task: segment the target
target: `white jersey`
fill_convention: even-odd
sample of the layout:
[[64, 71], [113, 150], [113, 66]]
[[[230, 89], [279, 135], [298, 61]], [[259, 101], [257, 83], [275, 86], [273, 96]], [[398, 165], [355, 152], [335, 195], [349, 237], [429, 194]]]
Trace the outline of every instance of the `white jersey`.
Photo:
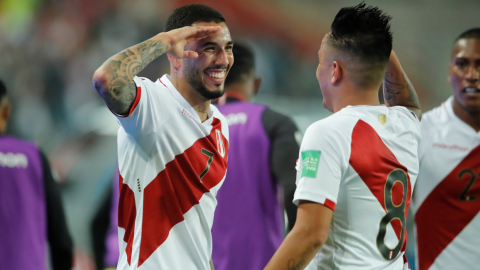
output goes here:
[[454, 114], [452, 106], [453, 97], [450, 98], [440, 106], [424, 114], [421, 127], [423, 137], [420, 147], [420, 168], [419, 179], [415, 189], [414, 206], [417, 246], [417, 269], [423, 270], [430, 269], [480, 269], [480, 132], [476, 132], [473, 128], [461, 120]]
[[137, 89], [137, 97], [128, 117], [116, 117], [121, 126], [118, 132], [118, 151], [120, 182], [120, 194], [118, 219], [120, 255], [117, 269], [141, 269], [206, 270], [211, 268], [209, 264], [212, 250], [211, 228], [217, 202], [215, 197], [224, 179], [226, 173], [228, 149], [228, 126], [225, 119], [212, 104], [207, 119], [203, 124], [193, 108], [174, 87], [170, 81], [168, 75], [164, 76], [155, 82], [139, 77], [134, 78]]
[[408, 264], [404, 255], [407, 237], [406, 226], [407, 212], [418, 171], [418, 146], [421, 138], [419, 120], [406, 107], [364, 106], [349, 106], [329, 117], [312, 124], [307, 130], [301, 145], [297, 176], [297, 188], [294, 199], [294, 203], [305, 200], [322, 204], [334, 210], [327, 241], [306, 269], [408, 269]]

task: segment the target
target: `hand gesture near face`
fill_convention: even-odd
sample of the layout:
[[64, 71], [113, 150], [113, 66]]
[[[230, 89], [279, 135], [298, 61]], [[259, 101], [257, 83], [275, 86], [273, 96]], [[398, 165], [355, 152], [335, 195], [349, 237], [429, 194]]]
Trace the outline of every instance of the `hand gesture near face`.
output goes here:
[[177, 59], [188, 58], [198, 58], [198, 53], [193, 51], [185, 51], [184, 48], [186, 44], [192, 42], [200, 40], [209, 36], [221, 30], [221, 26], [197, 26], [193, 27], [191, 26], [187, 26], [182, 28], [172, 30], [166, 33], [170, 40], [170, 46], [166, 53], [173, 57]]

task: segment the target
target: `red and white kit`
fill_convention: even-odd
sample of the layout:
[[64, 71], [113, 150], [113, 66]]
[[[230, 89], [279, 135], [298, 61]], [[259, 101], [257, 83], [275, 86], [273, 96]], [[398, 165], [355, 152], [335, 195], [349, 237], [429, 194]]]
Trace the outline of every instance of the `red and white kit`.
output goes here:
[[404, 255], [407, 237], [406, 226], [407, 212], [411, 199], [412, 192], [418, 173], [418, 146], [421, 138], [419, 121], [406, 107], [365, 106], [349, 106], [329, 117], [312, 124], [307, 130], [301, 145], [297, 176], [297, 188], [294, 199], [294, 203], [304, 200], [320, 203], [334, 210], [327, 241], [306, 269], [409, 269], [408, 264]]
[[137, 97], [128, 117], [116, 117], [121, 126], [118, 132], [118, 153], [120, 177], [119, 228], [120, 257], [117, 269], [198, 269], [202, 270], [211, 269], [209, 264], [212, 250], [211, 228], [217, 202], [215, 197], [225, 177], [227, 165], [228, 147], [228, 126], [222, 114], [211, 104], [207, 119], [203, 124], [193, 108], [172, 85], [167, 74], [155, 82], [144, 78], [134, 77], [137, 88]]
[[480, 132], [476, 132], [473, 128], [461, 120], [454, 114], [452, 106], [453, 97], [450, 98], [440, 106], [424, 114], [421, 126], [423, 138], [420, 148], [420, 167], [419, 180], [415, 188], [414, 205], [417, 243], [417, 269], [423, 270], [430, 269], [479, 269], [480, 263]]

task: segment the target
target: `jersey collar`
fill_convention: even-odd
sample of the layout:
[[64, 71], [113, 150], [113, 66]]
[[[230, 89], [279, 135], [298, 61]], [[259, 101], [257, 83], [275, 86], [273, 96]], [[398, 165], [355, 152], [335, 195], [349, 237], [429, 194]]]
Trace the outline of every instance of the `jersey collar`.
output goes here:
[[[201, 123], [203, 123], [202, 122], [199, 116], [195, 110], [190, 104], [178, 91], [171, 82], [170, 80], [170, 76], [167, 74], [164, 75], [158, 79], [158, 83], [160, 83], [166, 87], [174, 97], [180, 104], [188, 113], [193, 118], [197, 121]], [[211, 124], [213, 117], [213, 112], [211, 108], [211, 106], [209, 106], [207, 114], [208, 119], [204, 121], [203, 124]]]
[[468, 130], [474, 133], [475, 134], [479, 134], [480, 136], [480, 132], [477, 133], [474, 128], [473, 128], [462, 120], [455, 114], [453, 110], [453, 106], [454, 96], [452, 95], [442, 104], [446, 111], [449, 118], [464, 130]]

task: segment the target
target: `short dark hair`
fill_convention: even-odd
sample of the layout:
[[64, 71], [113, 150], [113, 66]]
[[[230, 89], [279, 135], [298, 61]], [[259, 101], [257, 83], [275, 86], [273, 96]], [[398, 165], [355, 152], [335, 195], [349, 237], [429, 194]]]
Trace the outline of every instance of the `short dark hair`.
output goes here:
[[466, 31], [461, 34], [456, 38], [454, 43], [455, 43], [461, 39], [466, 39], [471, 38], [480, 39], [480, 28], [473, 28]]
[[225, 81], [225, 86], [229, 85], [233, 83], [243, 82], [246, 78], [254, 72], [255, 68], [255, 63], [254, 54], [252, 50], [248, 45], [241, 43], [235, 42], [235, 44], [233, 47], [233, 54], [235, 59], [235, 63], [232, 66]]
[[[341, 51], [350, 54], [368, 67], [378, 71], [385, 68], [388, 63], [392, 48], [392, 34], [390, 30], [390, 23], [391, 17], [383, 13], [378, 7], [368, 6], [363, 2], [355, 6], [342, 8], [336, 16], [331, 26], [331, 33], [327, 40], [328, 44]], [[358, 82], [365, 85], [370, 83], [371, 78], [366, 78]]]
[[4, 97], [5, 98], [7, 95], [7, 90], [5, 85], [0, 78], [0, 101], [2, 101]]
[[212, 8], [204, 5], [196, 4], [192, 4], [190, 5], [186, 5], [176, 9], [173, 12], [168, 18], [165, 24], [164, 30], [165, 32], [191, 25], [197, 22], [213, 22], [218, 23], [225, 22], [224, 18], [219, 12]]

